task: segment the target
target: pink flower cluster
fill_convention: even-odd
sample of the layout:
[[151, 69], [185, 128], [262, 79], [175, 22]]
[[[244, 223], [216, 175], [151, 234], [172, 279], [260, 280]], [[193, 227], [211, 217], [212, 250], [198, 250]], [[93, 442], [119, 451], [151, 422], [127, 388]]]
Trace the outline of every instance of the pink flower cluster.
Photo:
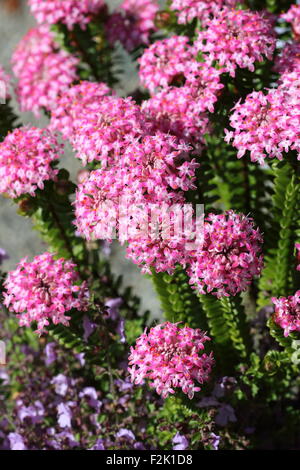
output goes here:
[[139, 107], [131, 98], [121, 98], [114, 96], [103, 96], [93, 107], [92, 112], [89, 112], [89, 105], [86, 112], [80, 113], [76, 120], [76, 132], [71, 141], [71, 143], [78, 156], [85, 164], [94, 160], [101, 161], [102, 166], [111, 165], [115, 163], [119, 164], [119, 159], [129, 144], [145, 133], [145, 119]]
[[79, 60], [64, 50], [58, 48], [54, 41], [54, 35], [49, 31], [48, 26], [44, 25], [37, 28], [31, 29], [20, 42], [15, 51], [12, 57], [13, 70], [18, 80], [17, 90], [16, 90], [22, 111], [31, 111], [37, 116], [39, 116], [41, 107], [49, 110], [55, 105], [55, 101], [58, 95], [65, 91], [74, 81], [78, 79], [77, 70]]
[[99, 103], [103, 97], [110, 94], [111, 92], [110, 88], [104, 83], [98, 83], [86, 81], [82, 81], [77, 85], [72, 86], [57, 97], [55, 104], [51, 110], [51, 116], [50, 129], [61, 132], [64, 138], [72, 141], [77, 131], [80, 130], [77, 125], [78, 120], [80, 117], [88, 115], [98, 111]]
[[150, 34], [157, 30], [154, 23], [155, 16], [159, 9], [157, 0], [126, 0], [119, 6], [120, 10], [113, 13], [110, 17], [106, 25], [106, 31], [108, 40], [112, 45], [119, 40], [122, 43], [126, 50], [130, 51], [143, 44], [148, 44]]
[[92, 16], [98, 14], [105, 5], [103, 0], [27, 0], [31, 11], [39, 24], [55, 24], [60, 22], [66, 24], [69, 30], [73, 29], [75, 25], [78, 25], [84, 29], [87, 23], [91, 21]]
[[169, 38], [159, 40], [152, 44], [149, 48], [145, 50], [142, 56], [139, 60], [139, 74], [142, 84], [153, 93], [156, 88], [165, 88], [169, 85], [176, 84], [184, 84], [186, 79], [195, 72], [199, 70], [200, 64], [195, 59], [196, 52], [189, 44], [189, 38], [185, 36], [178, 36], [174, 35]]
[[237, 10], [225, 8], [209, 22], [207, 28], [198, 32], [198, 37], [194, 43], [197, 50], [205, 55], [205, 60], [211, 64], [216, 60], [233, 78], [237, 67], [244, 68], [254, 71], [254, 63], [263, 61], [265, 56], [268, 60], [272, 58], [276, 43], [276, 39], [272, 24], [268, 18], [264, 18], [260, 13], [246, 10]]
[[238, 2], [238, 0], [172, 0], [170, 8], [178, 12], [178, 24], [185, 24], [192, 21], [195, 17], [196, 18], [200, 19], [203, 26], [208, 24], [211, 19], [218, 14], [223, 7], [234, 7]]
[[16, 128], [12, 133], [8, 134], [5, 139], [0, 145], [0, 193], [5, 193], [14, 198], [27, 193], [33, 196], [37, 188], [43, 189], [44, 185], [44, 181], [55, 178], [58, 171], [52, 168], [51, 164], [62, 155], [62, 145], [58, 144], [56, 137], [48, 130], [32, 127]]
[[21, 326], [29, 326], [33, 322], [37, 322], [37, 331], [40, 335], [45, 331], [45, 327], [49, 325], [51, 321], [55, 324], [61, 323], [67, 326], [71, 317], [64, 315], [73, 309], [86, 310], [88, 299], [88, 292], [85, 284], [79, 285], [79, 276], [75, 269], [75, 264], [64, 259], [55, 260], [53, 255], [49, 253], [36, 256], [32, 262], [28, 262], [26, 258], [22, 259], [15, 270], [8, 273], [4, 286], [6, 290], [4, 293], [4, 304], [12, 312], [17, 313], [17, 317]]
[[284, 336], [286, 337], [293, 331], [300, 331], [300, 290], [298, 290], [293, 296], [276, 298], [272, 298], [272, 302], [274, 303], [275, 307], [275, 312], [273, 318], [276, 324], [277, 324], [284, 329]]
[[292, 5], [289, 10], [285, 13], [281, 15], [281, 19], [282, 18], [289, 23], [291, 23], [292, 28], [295, 38], [298, 39], [300, 38], [300, 5]]
[[261, 252], [263, 240], [259, 230], [254, 228], [254, 224], [252, 219], [229, 210], [226, 214], [218, 215], [210, 214], [206, 217], [204, 225], [204, 241], [201, 248], [192, 254], [189, 267], [187, 271], [190, 277], [190, 283], [197, 289], [200, 294], [211, 293], [218, 297], [235, 295], [239, 292], [246, 290], [254, 276], [259, 275], [263, 266], [263, 258]]
[[193, 238], [193, 226], [188, 230], [185, 228], [184, 234], [181, 225], [181, 216], [184, 209], [182, 204], [178, 203], [174, 205], [168, 204], [165, 202], [162, 204], [152, 205], [149, 210], [141, 209], [139, 216], [137, 211], [135, 211], [135, 221], [136, 227], [132, 228], [134, 223], [130, 223], [130, 232], [126, 251], [127, 257], [140, 267], [143, 273], [151, 274], [151, 268], [158, 272], [167, 272], [172, 275], [179, 264], [185, 267], [189, 258], [188, 244]]
[[11, 97], [10, 92], [11, 79], [10, 77], [0, 65], [0, 104], [1, 104], [8, 99], [12, 98]]
[[298, 92], [294, 93], [296, 86], [299, 92], [299, 79], [288, 74], [282, 84], [276, 89], [269, 90], [266, 95], [262, 92], [254, 92], [248, 95], [244, 103], [238, 102], [234, 108], [234, 111], [230, 118], [230, 124], [234, 131], [225, 130], [226, 135], [225, 139], [228, 143], [232, 140], [234, 145], [238, 150], [237, 158], [242, 158], [248, 150], [249, 151], [251, 160], [263, 164], [265, 157], [283, 159], [283, 153], [292, 150], [298, 151], [298, 160], [300, 153], [300, 135], [299, 131], [300, 127], [299, 113], [294, 113], [299, 106]]
[[[199, 150], [203, 147], [204, 139], [204, 135], [210, 131], [209, 120], [207, 113], [199, 111], [206, 105], [210, 107], [215, 98], [204, 100], [200, 99], [198, 103], [196, 98], [196, 94], [201, 92], [201, 86], [198, 90], [187, 86], [179, 87], [170, 87], [161, 91], [142, 104], [142, 109], [147, 118], [152, 125], [154, 130], [159, 130], [163, 132], [172, 134], [189, 143]], [[209, 89], [204, 89], [204, 94], [209, 94]]]
[[187, 327], [180, 328], [177, 324], [167, 322], [152, 328], [147, 334], [147, 330], [138, 338], [135, 347], [131, 347], [131, 353], [129, 357], [129, 370], [132, 382], [136, 384], [140, 384], [146, 379], [150, 380], [149, 384], [159, 394], [164, 398], [171, 394], [175, 393], [175, 389], [180, 388], [191, 400], [196, 392], [200, 391], [200, 385], [208, 381], [209, 377], [214, 361], [212, 354], [208, 355], [204, 353], [200, 354], [204, 348], [204, 343], [210, 339], [200, 330]]
[[276, 57], [274, 68], [275, 72], [276, 71], [281, 75], [286, 73], [297, 72], [299, 76], [300, 68], [300, 43], [296, 42], [287, 43], [282, 50], [280, 55]]

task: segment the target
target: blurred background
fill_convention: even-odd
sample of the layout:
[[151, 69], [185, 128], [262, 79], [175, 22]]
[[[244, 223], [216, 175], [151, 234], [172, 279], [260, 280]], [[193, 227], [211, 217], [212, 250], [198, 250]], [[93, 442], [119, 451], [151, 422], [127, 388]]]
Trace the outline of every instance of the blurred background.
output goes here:
[[[35, 255], [45, 251], [47, 247], [40, 239], [37, 233], [33, 232], [31, 221], [16, 214], [16, 205], [11, 201], [0, 196], [0, 247], [5, 249], [11, 258], [3, 263], [3, 270], [11, 270], [21, 258], [28, 256], [30, 260]], [[25, 0], [0, 0], [0, 35], [1, 39], [0, 58], [0, 63], [7, 71], [11, 73], [10, 59], [15, 47], [27, 31], [35, 25], [35, 20], [29, 13]], [[151, 281], [141, 274], [139, 269], [131, 262], [125, 258], [124, 249], [115, 241], [111, 247], [111, 264], [113, 272], [124, 276], [124, 286], [132, 286], [134, 291], [142, 300], [141, 310], [149, 309], [154, 317], [160, 317], [160, 307], [153, 290]], [[124, 69], [117, 92], [121, 95], [128, 94], [136, 89], [138, 83], [137, 72], [127, 53], [122, 50], [120, 45], [120, 52], [124, 58]], [[30, 113], [21, 113], [17, 103], [14, 99], [13, 104], [15, 112], [20, 118], [20, 122], [41, 127], [47, 126], [48, 120], [45, 116], [37, 119]], [[60, 166], [67, 168], [74, 180], [80, 166], [79, 162], [68, 147]], [[106, 0], [111, 9], [120, 4], [120, 0]]]

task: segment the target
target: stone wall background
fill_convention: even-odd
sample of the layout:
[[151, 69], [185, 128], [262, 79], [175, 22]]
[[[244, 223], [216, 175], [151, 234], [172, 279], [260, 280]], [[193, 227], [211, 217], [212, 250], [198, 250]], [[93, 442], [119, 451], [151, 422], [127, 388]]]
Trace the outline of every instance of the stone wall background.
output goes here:
[[[16, 215], [16, 206], [11, 201], [0, 196], [0, 247], [4, 248], [11, 258], [3, 263], [3, 270], [11, 270], [21, 258], [27, 256], [31, 259], [35, 255], [45, 251], [46, 246], [32, 229], [31, 220]], [[35, 25], [35, 19], [30, 15], [25, 1], [21, 1], [20, 9], [10, 14], [4, 6], [4, 0], [0, 0], [0, 63], [7, 71], [11, 72], [10, 59], [14, 49], [27, 30]], [[141, 310], [149, 309], [154, 317], [159, 317], [161, 313], [160, 308], [153, 289], [151, 281], [142, 275], [137, 267], [124, 257], [124, 250], [116, 241], [112, 246], [111, 262], [113, 273], [124, 275], [124, 286], [132, 286], [135, 293], [141, 297], [142, 303]], [[131, 62], [127, 54], [123, 52], [124, 60], [124, 72], [121, 78], [118, 94], [126, 94], [135, 89], [138, 82], [135, 66]], [[48, 119], [43, 116], [37, 120], [32, 113], [21, 113], [15, 100], [13, 106], [22, 123], [43, 127], [47, 125]], [[67, 168], [74, 179], [80, 166], [79, 162], [72, 153], [71, 149], [67, 148], [66, 154], [61, 161], [61, 166]], [[120, 0], [109, 0], [108, 3], [111, 8], [120, 3]]]

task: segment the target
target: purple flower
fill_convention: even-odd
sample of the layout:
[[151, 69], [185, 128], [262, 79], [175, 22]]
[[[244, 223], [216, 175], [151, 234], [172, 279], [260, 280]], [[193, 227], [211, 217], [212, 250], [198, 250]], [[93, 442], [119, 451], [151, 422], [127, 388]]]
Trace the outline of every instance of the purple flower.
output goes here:
[[120, 337], [120, 341], [121, 343], [125, 343], [126, 342], [125, 329], [125, 319], [123, 318], [121, 318], [118, 324], [116, 331], [117, 333]]
[[120, 298], [117, 298], [113, 299], [109, 299], [105, 304], [106, 308], [107, 306], [107, 311], [109, 316], [111, 320], [115, 321], [119, 319], [119, 308], [123, 302], [124, 301]]
[[51, 380], [51, 384], [54, 384], [55, 386], [55, 391], [58, 395], [65, 396], [67, 392], [69, 384], [66, 376], [62, 374], [60, 374], [56, 376]]
[[16, 433], [9, 433], [8, 437], [10, 444], [10, 449], [13, 450], [27, 450], [27, 449], [24, 443], [23, 438], [20, 434]]
[[213, 450], [218, 450], [221, 437], [213, 433], [211, 433], [210, 436], [211, 441], [211, 445], [213, 448]]
[[2, 381], [2, 385], [8, 385], [9, 383], [9, 376], [6, 370], [0, 369], [0, 381]]
[[85, 355], [82, 351], [82, 353], [75, 354], [75, 356], [78, 360], [82, 368], [85, 364]]
[[135, 436], [132, 431], [128, 430], [129, 429], [121, 428], [116, 435], [117, 438], [123, 438], [127, 440], [136, 440]]
[[87, 342], [89, 337], [93, 332], [96, 326], [94, 323], [92, 323], [87, 315], [85, 315], [83, 319], [83, 325], [84, 333], [83, 338], [85, 342]]
[[119, 391], [123, 392], [134, 389], [133, 388], [133, 386], [132, 382], [127, 379], [127, 380], [116, 379], [115, 382], [116, 386], [118, 387]]
[[226, 404], [222, 404], [219, 409], [218, 413], [215, 420], [216, 424], [220, 426], [225, 426], [230, 422], [235, 422], [237, 421], [234, 410], [231, 405]]
[[16, 403], [20, 406], [17, 413], [20, 420], [22, 423], [26, 418], [28, 419], [33, 423], [37, 423], [42, 421], [44, 417], [45, 411], [43, 404], [38, 400], [35, 401], [33, 405], [27, 406], [29, 407], [24, 406], [22, 400], [20, 400]]
[[55, 349], [57, 343], [51, 342], [47, 344], [44, 350], [45, 356], [45, 364], [46, 366], [50, 366], [52, 363], [56, 361], [57, 357]]
[[100, 411], [101, 405], [102, 407], [102, 402], [98, 400], [98, 396], [96, 391], [95, 388], [91, 387], [85, 387], [79, 395], [80, 398], [87, 397], [89, 398], [88, 402], [90, 406], [94, 408], [96, 411]]
[[98, 439], [92, 448], [88, 450], [105, 450], [104, 443], [103, 445], [103, 441], [102, 439]]
[[173, 449], [174, 450], [184, 450], [188, 448], [189, 444], [189, 442], [186, 437], [177, 432], [177, 433], [172, 440], [173, 444], [174, 444]]
[[71, 428], [71, 424], [72, 414], [69, 406], [69, 402], [67, 403], [61, 403], [57, 406], [58, 416], [58, 423], [61, 428]]

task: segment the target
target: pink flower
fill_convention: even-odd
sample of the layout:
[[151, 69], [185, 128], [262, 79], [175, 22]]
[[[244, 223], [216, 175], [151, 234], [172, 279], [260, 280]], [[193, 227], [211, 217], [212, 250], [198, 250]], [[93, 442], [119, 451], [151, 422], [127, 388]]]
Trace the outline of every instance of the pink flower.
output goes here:
[[228, 71], [233, 78], [235, 74], [236, 67], [246, 68], [253, 72], [255, 61], [262, 62], [265, 58], [272, 59], [276, 43], [276, 39], [272, 25], [272, 21], [268, 18], [259, 13], [246, 10], [237, 10], [225, 8], [208, 23], [208, 28], [198, 32], [198, 37], [195, 42], [196, 49], [205, 55], [205, 61], [211, 64], [216, 61]]
[[200, 166], [195, 159], [190, 159], [189, 152], [193, 149], [183, 141], [178, 141], [175, 137], [157, 131], [156, 135], [143, 137], [140, 141], [137, 140], [128, 145], [122, 156], [122, 166], [129, 166], [134, 178], [139, 178], [140, 182], [140, 188], [150, 194], [156, 192], [159, 186], [169, 187], [173, 190], [179, 189], [186, 191], [192, 189], [196, 189], [195, 183], [195, 171]]
[[12, 59], [13, 70], [18, 79], [18, 83], [16, 91], [21, 107], [22, 111], [32, 111], [38, 118], [41, 107], [50, 110], [55, 103], [57, 96], [66, 90], [74, 81], [78, 79], [77, 70], [79, 60], [64, 50], [59, 50], [54, 41], [53, 33], [50, 32], [47, 26], [43, 26], [30, 30], [21, 41], [14, 52]]
[[177, 83], [184, 84], [186, 79], [188, 79], [196, 73], [201, 70], [201, 64], [195, 60], [196, 52], [194, 48], [188, 44], [189, 38], [185, 36], [172, 36], [169, 38], [159, 40], [152, 44], [149, 48], [145, 50], [142, 56], [139, 60], [140, 67], [139, 74], [142, 84], [153, 93], [159, 87], [164, 88]]
[[121, 156], [128, 145], [147, 131], [145, 127], [145, 120], [139, 107], [131, 98], [121, 98], [114, 96], [105, 96], [93, 106], [93, 112], [89, 112], [76, 116], [76, 133], [71, 140], [72, 145], [78, 156], [85, 164], [94, 160], [101, 161], [102, 166], [112, 165], [118, 162]]
[[5, 139], [0, 145], [0, 193], [5, 193], [14, 198], [27, 193], [33, 196], [37, 188], [43, 189], [44, 185], [44, 181], [54, 179], [58, 171], [52, 168], [52, 163], [62, 155], [62, 145], [58, 144], [56, 137], [47, 130], [33, 127], [24, 127], [15, 129], [12, 133], [7, 135]]
[[201, 248], [191, 255], [190, 266], [187, 271], [190, 277], [190, 284], [194, 285], [200, 294], [212, 293], [218, 297], [235, 295], [239, 292], [244, 291], [250, 284], [253, 277], [260, 274], [263, 264], [263, 259], [261, 252], [263, 240], [259, 230], [254, 228], [253, 220], [241, 214], [237, 214], [232, 211], [229, 211], [221, 215], [210, 214], [206, 217], [204, 225], [204, 242]]
[[15, 270], [8, 273], [4, 286], [6, 290], [4, 293], [4, 304], [12, 312], [17, 313], [17, 317], [21, 326], [29, 326], [33, 322], [37, 322], [37, 331], [39, 335], [45, 332], [45, 327], [49, 325], [51, 321], [55, 325], [61, 323], [67, 327], [71, 317], [64, 314], [74, 309], [81, 310], [86, 310], [88, 297], [88, 292], [85, 284], [79, 285], [79, 276], [75, 269], [75, 264], [62, 258], [55, 261], [53, 254], [45, 253], [44, 254], [36, 256], [32, 262], [28, 262], [26, 258], [22, 259]]
[[158, 272], [165, 272], [173, 274], [177, 266], [181, 265], [185, 267], [190, 257], [189, 244], [195, 239], [194, 230], [194, 221], [188, 227], [183, 227], [184, 205], [178, 201], [175, 203], [167, 203], [153, 204], [147, 207], [142, 207], [141, 210], [135, 209], [134, 213], [135, 219], [131, 223], [129, 228], [128, 243], [126, 250], [126, 256], [141, 268], [142, 272], [150, 274], [152, 269]]
[[208, 25], [213, 16], [217, 15], [222, 7], [226, 6], [230, 7], [234, 7], [238, 2], [238, 0], [171, 0], [171, 9], [178, 12], [178, 22], [181, 24], [185, 24], [191, 22], [195, 17], [201, 20], [202, 25]]
[[148, 44], [150, 34], [157, 30], [154, 23], [155, 16], [159, 9], [157, 0], [125, 0], [119, 8], [119, 11], [114, 12], [110, 17], [106, 25], [106, 31], [108, 40], [112, 45], [119, 40], [122, 43], [126, 50], [130, 51], [142, 44]]
[[235, 130], [231, 131], [225, 130], [226, 138], [225, 136], [226, 143], [231, 141], [238, 150], [237, 158], [244, 157], [246, 151], [250, 152], [250, 159], [263, 165], [265, 157], [283, 159], [283, 152], [287, 153], [290, 149], [298, 151], [298, 160], [300, 153], [300, 114], [296, 111], [299, 107], [298, 93], [294, 92], [297, 86], [299, 92], [299, 81], [290, 76], [286, 76], [281, 85], [276, 89], [269, 90], [265, 96], [263, 92], [254, 92], [248, 95], [244, 103], [238, 102], [234, 108], [234, 111], [230, 118], [230, 125]]
[[11, 82], [11, 77], [6, 73], [4, 69], [0, 66], [0, 104], [11, 98], [10, 90]]
[[300, 5], [292, 5], [289, 10], [285, 13], [280, 15], [284, 20], [291, 24], [293, 30], [294, 36], [295, 34], [296, 39], [299, 39], [300, 33]]
[[177, 323], [166, 322], [153, 328], [147, 333], [147, 330], [137, 339], [135, 347], [131, 347], [131, 353], [129, 357], [129, 370], [132, 382], [136, 384], [140, 384], [146, 379], [150, 380], [150, 387], [155, 388], [156, 392], [165, 398], [170, 394], [174, 394], [176, 389], [180, 389], [192, 400], [194, 393], [201, 390], [200, 385], [208, 381], [214, 361], [212, 354], [208, 355], [204, 353], [200, 354], [204, 348], [204, 343], [210, 339], [200, 330], [187, 327], [180, 328]]
[[79, 25], [82, 29], [85, 29], [87, 23], [91, 21], [93, 15], [98, 14], [104, 6], [105, 4], [103, 0], [28, 0], [29, 5], [31, 12], [35, 17], [39, 24], [55, 24], [60, 22], [67, 25], [68, 29], [72, 30], [75, 25]]
[[[210, 131], [208, 114], [200, 111], [204, 107], [213, 107], [214, 97], [206, 100], [202, 99], [196, 99], [197, 93], [201, 94], [201, 86], [199, 89], [186, 86], [182, 87], [169, 87], [161, 91], [148, 100], [143, 102], [142, 109], [146, 117], [151, 124], [154, 131], [159, 130], [166, 133], [170, 133], [191, 144], [198, 150], [202, 148], [204, 143], [204, 135]], [[206, 94], [209, 95], [209, 86]]]
[[141, 202], [142, 197], [135, 186], [127, 183], [130, 182], [131, 175], [128, 168], [113, 167], [100, 169], [91, 172], [88, 178], [78, 185], [75, 203], [75, 213], [76, 217], [75, 224], [78, 230], [83, 236], [89, 240], [101, 239], [112, 240], [116, 234], [123, 217], [125, 222], [128, 207], [135, 203]]
[[276, 57], [275, 61], [274, 70], [281, 74], [281, 75], [286, 73], [295, 72], [299, 75], [300, 73], [300, 42], [293, 42], [291, 43], [287, 43], [282, 50], [279, 56]]
[[70, 87], [57, 97], [55, 104], [51, 110], [51, 116], [50, 129], [60, 131], [65, 139], [73, 139], [77, 130], [77, 123], [79, 118], [98, 111], [101, 98], [111, 93], [110, 87], [103, 83], [96, 83], [87, 81], [83, 81], [78, 84]]
[[284, 329], [284, 336], [286, 337], [293, 331], [300, 331], [300, 290], [298, 290], [293, 296], [276, 298], [272, 298], [272, 302], [274, 303], [275, 307], [275, 312], [273, 318], [276, 324], [277, 324]]

